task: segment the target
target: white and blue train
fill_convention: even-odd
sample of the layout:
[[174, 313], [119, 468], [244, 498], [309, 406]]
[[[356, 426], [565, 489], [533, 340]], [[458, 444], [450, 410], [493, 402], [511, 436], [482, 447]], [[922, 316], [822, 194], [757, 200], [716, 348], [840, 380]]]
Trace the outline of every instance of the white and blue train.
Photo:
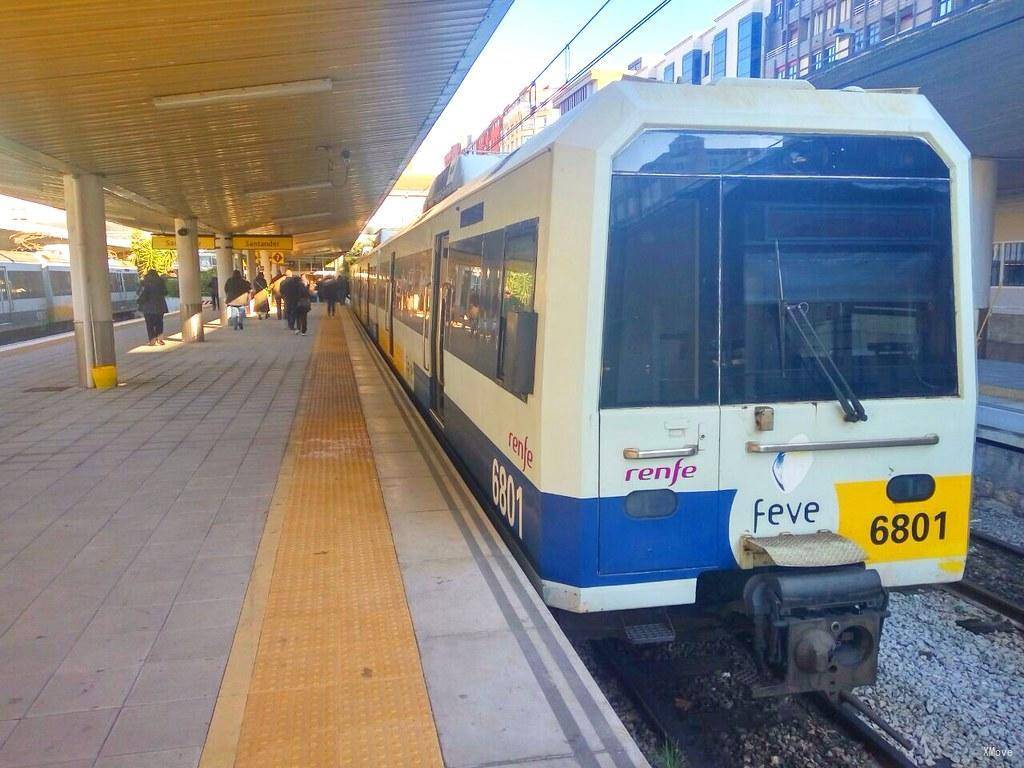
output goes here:
[[[48, 253], [19, 251], [0, 251], [0, 343], [70, 329], [73, 324], [72, 287], [69, 261]], [[138, 273], [132, 264], [111, 259], [108, 265], [112, 309], [115, 319], [134, 317], [137, 306]]]
[[361, 259], [353, 266], [353, 306], [363, 325], [489, 501], [489, 511], [550, 607], [581, 614], [692, 605], [738, 605], [751, 619], [758, 656], [779, 690], [835, 689], [872, 681], [888, 588], [957, 580], [962, 576], [967, 548], [976, 389], [971, 288], [968, 151], [924, 97], [909, 94], [816, 90], [805, 82], [725, 81], [711, 88], [635, 81], [610, 85]]

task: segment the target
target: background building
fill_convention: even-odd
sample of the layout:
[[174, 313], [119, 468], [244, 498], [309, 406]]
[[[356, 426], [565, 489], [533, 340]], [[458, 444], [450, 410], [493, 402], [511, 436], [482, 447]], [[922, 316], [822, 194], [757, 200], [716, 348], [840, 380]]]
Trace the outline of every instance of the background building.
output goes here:
[[986, 0], [773, 0], [765, 30], [766, 40], [765, 77], [788, 78], [804, 78], [845, 59], [886, 43], [897, 37], [944, 20]]
[[688, 36], [667, 52], [663, 58], [642, 70], [642, 76], [667, 82], [698, 84], [713, 82], [724, 77], [763, 77], [763, 70], [765, 18], [770, 8], [770, 0], [743, 0], [714, 19], [712, 26], [700, 33]]

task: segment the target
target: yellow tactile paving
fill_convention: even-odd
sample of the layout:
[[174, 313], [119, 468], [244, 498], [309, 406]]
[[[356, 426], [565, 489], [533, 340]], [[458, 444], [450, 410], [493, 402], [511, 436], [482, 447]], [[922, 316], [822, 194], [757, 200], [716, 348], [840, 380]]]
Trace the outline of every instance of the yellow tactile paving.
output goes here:
[[[338, 766], [442, 766], [442, 760], [401, 577], [341, 322], [320, 322], [315, 350], [272, 508], [201, 764], [202, 768], [334, 768]], [[268, 591], [266, 574], [274, 563]]]

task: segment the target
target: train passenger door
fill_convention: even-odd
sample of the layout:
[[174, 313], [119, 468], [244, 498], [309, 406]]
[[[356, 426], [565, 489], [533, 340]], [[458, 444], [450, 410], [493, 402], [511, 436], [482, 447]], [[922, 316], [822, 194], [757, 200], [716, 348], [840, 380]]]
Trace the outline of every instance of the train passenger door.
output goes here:
[[[736, 547], [743, 533], [760, 538], [831, 531], [859, 543], [871, 563], [910, 559], [930, 560], [935, 571], [921, 581], [944, 580], [940, 558], [965, 552], [970, 489], [966, 475], [938, 477], [942, 453], [933, 443], [964, 445], [957, 419], [936, 418], [935, 399], [954, 395], [957, 391], [948, 184], [944, 181], [896, 179], [748, 178], [724, 181], [722, 241], [722, 486], [737, 489], [731, 526]], [[919, 498], [898, 499], [900, 485], [888, 486], [889, 479], [901, 475], [908, 484], [916, 477], [932, 488]], [[808, 564], [831, 564], [810, 546], [802, 556]]]
[[12, 306], [10, 288], [6, 268], [0, 265], [0, 326], [11, 324]]
[[[606, 575], [659, 571], [664, 580], [685, 580], [697, 574], [695, 569], [733, 562], [728, 540], [728, 503], [723, 503], [719, 487], [718, 322], [719, 182], [717, 178], [615, 175], [612, 186], [600, 401], [599, 572]], [[692, 602], [693, 582], [684, 581], [672, 601]]]
[[394, 341], [393, 336], [394, 332], [395, 272], [395, 265], [396, 255], [393, 251], [390, 256], [390, 261], [388, 275], [387, 292], [386, 325], [389, 342], [389, 346], [388, 350], [389, 356], [394, 357]]
[[434, 247], [432, 292], [432, 306], [434, 310], [431, 315], [430, 325], [431, 342], [430, 361], [431, 382], [430, 405], [431, 412], [443, 425], [444, 417], [444, 363], [443, 356], [445, 345], [445, 325], [450, 305], [450, 297], [447, 284], [448, 274], [449, 235], [447, 232], [436, 236]]

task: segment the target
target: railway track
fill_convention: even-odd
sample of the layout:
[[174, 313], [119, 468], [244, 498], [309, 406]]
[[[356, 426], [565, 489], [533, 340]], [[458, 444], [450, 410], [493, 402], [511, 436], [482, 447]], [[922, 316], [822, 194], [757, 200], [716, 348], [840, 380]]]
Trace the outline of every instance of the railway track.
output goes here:
[[987, 545], [1014, 556], [1024, 559], [1024, 547], [1005, 541], [983, 531], [977, 530], [972, 530], [970, 536], [973, 541], [979, 541]]
[[[729, 765], [719, 746], [726, 731], [737, 731], [741, 738], [748, 738], [751, 730], [760, 726], [770, 728], [773, 720], [791, 723], [811, 740], [818, 739], [822, 721], [862, 749], [880, 768], [919, 768], [901, 749], [912, 750], [912, 743], [853, 695], [843, 695], [835, 701], [824, 695], [812, 694], [776, 699], [748, 699], [740, 704], [713, 711], [685, 712], [669, 681], [676, 675], [697, 675], [710, 673], [723, 666], [708, 660], [688, 660], [681, 670], [671, 668], [671, 662], [652, 662], [638, 659], [630, 648], [611, 641], [598, 641], [593, 644], [598, 659], [612, 674], [640, 712], [653, 732], [690, 766]], [[819, 765], [835, 765], [828, 749], [822, 749]]]
[[[978, 548], [979, 558], [984, 547], [988, 547], [999, 556], [993, 559], [991, 554], [972, 568], [970, 563], [962, 581], [944, 586], [949, 592], [996, 612], [1012, 622], [1020, 629], [1024, 630], [1024, 604], [1018, 599], [1020, 595], [1019, 585], [1009, 585], [1014, 570], [1024, 565], [1024, 548], [981, 531], [971, 530], [971, 544]], [[1001, 572], [993, 563], [1002, 562]], [[1009, 595], [997, 591], [1002, 586]]]

